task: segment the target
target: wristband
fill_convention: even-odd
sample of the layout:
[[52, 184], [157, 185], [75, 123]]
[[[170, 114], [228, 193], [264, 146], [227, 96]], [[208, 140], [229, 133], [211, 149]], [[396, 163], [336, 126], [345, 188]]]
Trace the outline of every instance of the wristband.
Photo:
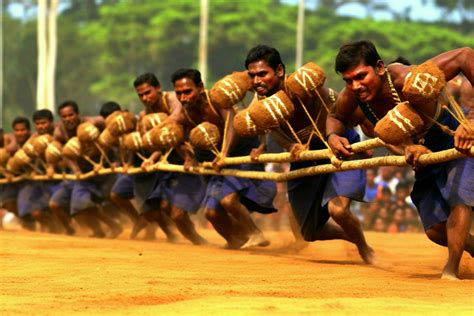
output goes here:
[[325, 138], [326, 141], [329, 141], [327, 140], [331, 137], [330, 136], [334, 134], [334, 135], [338, 135], [337, 134], [336, 132], [330, 132]]

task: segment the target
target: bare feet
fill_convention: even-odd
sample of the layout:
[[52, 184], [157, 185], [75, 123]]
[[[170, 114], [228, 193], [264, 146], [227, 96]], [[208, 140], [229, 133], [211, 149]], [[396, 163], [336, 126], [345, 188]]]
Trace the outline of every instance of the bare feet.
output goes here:
[[446, 267], [443, 271], [441, 278], [441, 279], [446, 280], [454, 281], [458, 281], [460, 280], [455, 273], [447, 271], [446, 272]]
[[106, 236], [104, 232], [101, 231], [97, 231], [93, 233], [90, 237], [95, 238], [105, 238]]
[[71, 236], [74, 235], [75, 235], [75, 229], [70, 226], [69, 227], [65, 227], [66, 233], [66, 234]]
[[151, 231], [147, 230], [145, 235], [144, 240], [154, 240], [156, 239], [155, 232], [156, 231]]
[[364, 261], [366, 264], [370, 264], [372, 265], [376, 263], [376, 258], [374, 250], [371, 247], [367, 246], [366, 247], [362, 247], [358, 249], [361, 257]]
[[201, 245], [208, 244], [208, 241], [205, 239], [199, 236], [200, 237], [198, 237], [194, 240], [191, 242], [195, 245]]
[[172, 233], [168, 233], [166, 236], [167, 238], [167, 242], [172, 243], [177, 243], [179, 239], [179, 238], [176, 234]]
[[130, 235], [130, 239], [135, 239], [138, 234], [141, 230], [147, 226], [148, 222], [144, 219], [140, 217], [135, 221]]
[[117, 238], [123, 231], [123, 227], [120, 225], [116, 225], [118, 226], [114, 226], [111, 231], [110, 238]]
[[443, 269], [441, 279], [448, 280], [460, 280], [457, 275], [458, 273], [458, 266], [455, 266], [451, 264], [448, 262]]
[[260, 247], [265, 247], [269, 245], [270, 245], [270, 241], [265, 238], [263, 234], [264, 233], [259, 232], [258, 233], [251, 235], [250, 236], [248, 240], [241, 248], [242, 249], [244, 249], [257, 246]]
[[230, 249], [240, 249], [248, 240], [248, 238], [240, 239], [242, 238], [232, 237], [231, 239], [227, 240], [227, 248]]

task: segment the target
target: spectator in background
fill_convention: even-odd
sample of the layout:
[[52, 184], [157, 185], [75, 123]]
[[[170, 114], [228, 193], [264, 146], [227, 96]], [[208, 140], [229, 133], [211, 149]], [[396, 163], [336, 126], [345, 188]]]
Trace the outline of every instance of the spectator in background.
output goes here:
[[405, 209], [400, 207], [395, 209], [391, 218], [387, 226], [387, 232], [392, 233], [404, 232], [406, 231], [405, 218]]
[[382, 188], [384, 187], [388, 187], [392, 193], [395, 193], [395, 190], [397, 185], [399, 181], [398, 179], [394, 177], [395, 169], [395, 167], [391, 166], [381, 166], [378, 170], [378, 174], [374, 180], [378, 187], [378, 193], [381, 194], [382, 192]]
[[367, 179], [365, 193], [364, 200], [368, 202], [369, 202], [376, 200], [378, 187], [375, 182], [375, 177], [376, 171], [373, 169], [368, 169], [366, 175]]
[[403, 208], [410, 205], [407, 201], [411, 201], [409, 196], [410, 194], [412, 185], [407, 181], [403, 181], [397, 184], [395, 195], [394, 198], [394, 203], [392, 207], [393, 210], [397, 208]]
[[410, 207], [406, 207], [405, 210], [405, 214], [406, 232], [416, 233], [420, 233], [424, 232], [424, 229], [420, 220], [417, 212], [414, 208]]
[[374, 223], [372, 230], [378, 232], [385, 232], [387, 227], [383, 219], [381, 218], [377, 218]]
[[391, 190], [387, 187], [382, 187], [382, 188], [378, 197], [377, 200], [380, 206], [387, 207], [389, 210], [391, 207], [392, 202], [393, 204], [393, 195]]

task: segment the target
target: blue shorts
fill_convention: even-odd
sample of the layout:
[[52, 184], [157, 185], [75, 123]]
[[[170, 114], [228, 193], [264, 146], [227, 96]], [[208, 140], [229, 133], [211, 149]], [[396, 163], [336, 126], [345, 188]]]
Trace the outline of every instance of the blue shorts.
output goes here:
[[4, 205], [4, 203], [12, 201], [16, 201], [18, 194], [20, 190], [24, 184], [23, 182], [16, 182], [12, 183], [0, 184], [0, 207]]
[[162, 198], [163, 182], [170, 176], [168, 172], [154, 172], [152, 173], [146, 173], [134, 175], [133, 180], [133, 193], [134, 197], [137, 202], [139, 210], [146, 212], [159, 209], [159, 201]]
[[132, 199], [134, 196], [134, 177], [133, 175], [123, 174], [119, 174], [116, 179], [111, 191], [121, 198], [126, 199]]
[[[273, 181], [248, 179], [249, 178], [241, 178], [230, 176], [214, 176], [210, 178], [207, 188], [206, 195], [204, 200], [204, 204], [206, 208], [214, 209], [220, 211], [224, 210], [219, 201], [231, 193], [236, 193], [240, 196], [240, 201], [249, 211], [267, 214], [278, 211], [273, 207], [273, 200], [276, 194], [276, 185]], [[242, 165], [234, 166], [231, 168], [242, 170], [264, 171], [263, 165], [257, 164], [244, 164]]]
[[[346, 197], [355, 200], [363, 201], [364, 193], [365, 195], [366, 174], [365, 170], [349, 170], [351, 171], [338, 172], [330, 174], [322, 174], [295, 179], [288, 182], [288, 194], [289, 200], [296, 218], [299, 224], [303, 238], [308, 241], [313, 241], [317, 239], [317, 233], [326, 223], [330, 217], [328, 210], [328, 203], [330, 199], [339, 196]], [[318, 165], [319, 164], [328, 163], [327, 159], [322, 161], [303, 161], [291, 163], [291, 170], [295, 170]], [[353, 130], [348, 130], [344, 136], [352, 143], [356, 142], [360, 140], [359, 135]], [[311, 149], [320, 149], [325, 148], [323, 144], [312, 145]]]
[[[455, 160], [433, 165], [429, 165], [416, 172], [414, 186], [411, 195], [411, 197], [418, 211], [425, 230], [436, 224], [446, 222], [452, 207], [461, 204], [474, 207], [474, 158], [461, 158]], [[435, 123], [427, 132], [424, 145], [434, 152], [454, 147], [454, 140], [452, 136], [442, 131]], [[448, 126], [451, 130], [455, 130], [460, 123], [454, 118], [447, 111], [443, 111], [438, 119], [443, 125]]]
[[172, 206], [190, 213], [195, 213], [200, 209], [206, 190], [206, 182], [202, 176], [182, 173], [172, 173], [171, 176], [167, 180], [163, 188], [162, 199], [168, 201]]
[[99, 177], [82, 181], [63, 181], [55, 193], [51, 197], [50, 201], [66, 209], [69, 209], [72, 216], [84, 210], [94, 207], [103, 200], [103, 192], [101, 189], [101, 182]]
[[19, 216], [24, 217], [30, 215], [34, 210], [43, 211], [48, 209], [49, 200], [51, 196], [59, 187], [59, 183], [54, 181], [55, 182], [43, 181], [27, 181], [20, 191], [18, 195], [17, 201]]
[[429, 175], [425, 175], [416, 179], [411, 195], [413, 202], [417, 208], [423, 225], [425, 230], [439, 223], [446, 222], [453, 206], [461, 204], [474, 207], [474, 158], [462, 158], [444, 163], [438, 164], [430, 168]]
[[329, 178], [325, 188], [323, 197], [322, 201], [322, 205], [326, 204], [333, 198], [340, 196], [347, 197], [353, 200], [364, 201], [365, 190], [366, 186], [366, 169], [359, 169], [357, 170], [352, 170], [340, 172], [333, 173], [329, 175]]

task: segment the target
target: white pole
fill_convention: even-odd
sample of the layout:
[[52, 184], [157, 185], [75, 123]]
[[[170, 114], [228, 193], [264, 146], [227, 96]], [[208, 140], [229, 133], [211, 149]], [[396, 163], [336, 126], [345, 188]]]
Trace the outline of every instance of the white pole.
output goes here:
[[209, 0], [200, 0], [200, 22], [199, 45], [199, 70], [201, 73], [203, 83], [206, 85], [207, 73], [207, 44], [208, 22], [208, 8]]
[[47, 74], [46, 84], [47, 96], [47, 103], [45, 107], [55, 113], [55, 74], [57, 51], [57, 12], [58, 0], [51, 0], [49, 11], [48, 20], [48, 39]]
[[37, 88], [36, 108], [39, 109], [45, 106], [46, 102], [45, 89], [46, 72], [47, 56], [47, 49], [46, 26], [46, 7], [47, 5], [46, 0], [38, 0], [37, 33], [38, 57], [37, 61], [38, 61]]
[[298, 10], [297, 21], [297, 29], [296, 50], [296, 56], [295, 65], [296, 69], [297, 69], [302, 66], [303, 62], [303, 55], [304, 33], [304, 21], [305, 5], [305, 1], [303, 0], [299, 0]]

